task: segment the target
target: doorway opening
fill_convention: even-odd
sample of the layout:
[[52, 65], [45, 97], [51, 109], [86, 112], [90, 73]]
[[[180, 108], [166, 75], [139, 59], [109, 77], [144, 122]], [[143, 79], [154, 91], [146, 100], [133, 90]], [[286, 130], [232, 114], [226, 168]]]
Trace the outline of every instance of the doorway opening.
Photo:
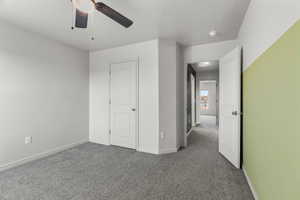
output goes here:
[[217, 128], [219, 123], [219, 61], [209, 61], [210, 65], [206, 67], [198, 67], [204, 65], [198, 63], [194, 65], [197, 69], [197, 95], [198, 93], [197, 102], [197, 126], [205, 127], [206, 126], [213, 127]]
[[[207, 60], [191, 63], [187, 63], [187, 82], [186, 92], [187, 96], [186, 107], [187, 108], [186, 117], [187, 132], [185, 134], [185, 147], [189, 146], [188, 141], [188, 136], [200, 130], [205, 135], [217, 143], [219, 153], [223, 156], [233, 165], [237, 168], [240, 168], [242, 164], [241, 154], [242, 148], [241, 149], [242, 143], [241, 139], [242, 129], [241, 118], [242, 120], [241, 84], [241, 70], [242, 66], [241, 57], [241, 47], [237, 47], [227, 54], [218, 60]], [[211, 135], [215, 135], [212, 139]], [[196, 113], [194, 116], [194, 110]], [[207, 134], [208, 132], [213, 134]]]
[[[188, 90], [192, 91], [187, 93], [188, 97], [188, 106], [187, 104], [188, 111], [191, 111], [190, 117], [188, 119], [188, 131], [196, 127], [208, 127], [217, 129], [219, 122], [219, 63], [218, 59], [213, 61], [204, 61], [193, 63], [188, 64], [188, 72], [194, 72], [189, 74], [191, 80], [188, 84]], [[195, 77], [195, 80], [192, 78]]]

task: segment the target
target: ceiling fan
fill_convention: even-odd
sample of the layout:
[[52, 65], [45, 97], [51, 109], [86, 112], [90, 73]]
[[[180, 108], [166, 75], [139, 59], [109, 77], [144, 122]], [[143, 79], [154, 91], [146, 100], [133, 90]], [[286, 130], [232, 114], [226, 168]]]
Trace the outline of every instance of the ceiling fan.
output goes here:
[[100, 12], [113, 20], [126, 28], [129, 28], [133, 23], [133, 21], [129, 19], [107, 5], [102, 2], [96, 2], [96, 0], [71, 0], [75, 9], [76, 9], [75, 20], [75, 27], [78, 28], [87, 28], [88, 24], [88, 15], [92, 13], [92, 12], [96, 10]]

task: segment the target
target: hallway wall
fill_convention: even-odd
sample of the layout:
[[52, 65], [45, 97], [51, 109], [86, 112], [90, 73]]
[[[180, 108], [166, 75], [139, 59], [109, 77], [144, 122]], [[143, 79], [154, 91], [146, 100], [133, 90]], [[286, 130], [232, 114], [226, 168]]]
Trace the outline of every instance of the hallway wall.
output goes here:
[[293, 200], [299, 199], [300, 172], [299, 174], [300, 164], [299, 158], [300, 147], [299, 145], [300, 137], [298, 124], [300, 112], [300, 99], [299, 90], [300, 59], [299, 55], [300, 49], [300, 21], [291, 27], [300, 16], [299, 10], [300, 6], [300, 2], [292, 0], [282, 1], [278, 0], [274, 1], [264, 0], [252, 0], [239, 36], [239, 40], [244, 49], [244, 94], [244, 168], [248, 175], [257, 199], [264, 200], [280, 200], [284, 199]]
[[178, 140], [178, 135], [177, 131], [181, 131], [177, 127], [181, 124], [177, 120], [177, 113], [179, 113], [179, 108], [177, 104], [179, 100], [177, 94], [179, 92], [179, 82], [177, 74], [177, 43], [174, 41], [159, 39], [159, 45], [158, 43], [159, 51], [159, 67], [158, 72], [159, 78], [158, 83], [159, 81], [159, 152], [160, 154], [173, 152], [177, 152]]

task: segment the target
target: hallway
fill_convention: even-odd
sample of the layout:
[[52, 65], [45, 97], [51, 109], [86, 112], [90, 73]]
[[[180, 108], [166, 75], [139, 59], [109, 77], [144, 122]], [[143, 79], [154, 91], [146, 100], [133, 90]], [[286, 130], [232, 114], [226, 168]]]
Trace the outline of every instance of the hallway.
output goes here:
[[18, 199], [27, 200], [104, 200], [214, 200], [253, 200], [250, 190], [241, 171], [234, 168], [221, 156], [217, 152], [217, 137], [215, 129], [211, 128], [208, 129], [199, 127], [189, 137], [189, 147], [177, 153], [165, 155], [152, 155], [112, 146], [105, 146], [91, 143], [87, 143], [47, 158], [35, 161], [7, 171], [0, 172], [0, 200], [14, 200]]

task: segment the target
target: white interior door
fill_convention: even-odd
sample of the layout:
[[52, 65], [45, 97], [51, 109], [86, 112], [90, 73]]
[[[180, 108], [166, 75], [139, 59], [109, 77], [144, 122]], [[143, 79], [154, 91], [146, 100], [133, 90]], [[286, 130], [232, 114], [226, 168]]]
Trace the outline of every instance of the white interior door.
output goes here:
[[123, 62], [125, 63], [111, 64], [111, 103], [111, 134], [110, 141], [112, 145], [136, 149], [137, 118], [137, 62]]
[[240, 137], [241, 107], [240, 102], [241, 104], [241, 48], [237, 47], [232, 51], [225, 56], [220, 60], [220, 97], [219, 101], [220, 105], [219, 138], [219, 152], [227, 158], [235, 167], [240, 168]]

